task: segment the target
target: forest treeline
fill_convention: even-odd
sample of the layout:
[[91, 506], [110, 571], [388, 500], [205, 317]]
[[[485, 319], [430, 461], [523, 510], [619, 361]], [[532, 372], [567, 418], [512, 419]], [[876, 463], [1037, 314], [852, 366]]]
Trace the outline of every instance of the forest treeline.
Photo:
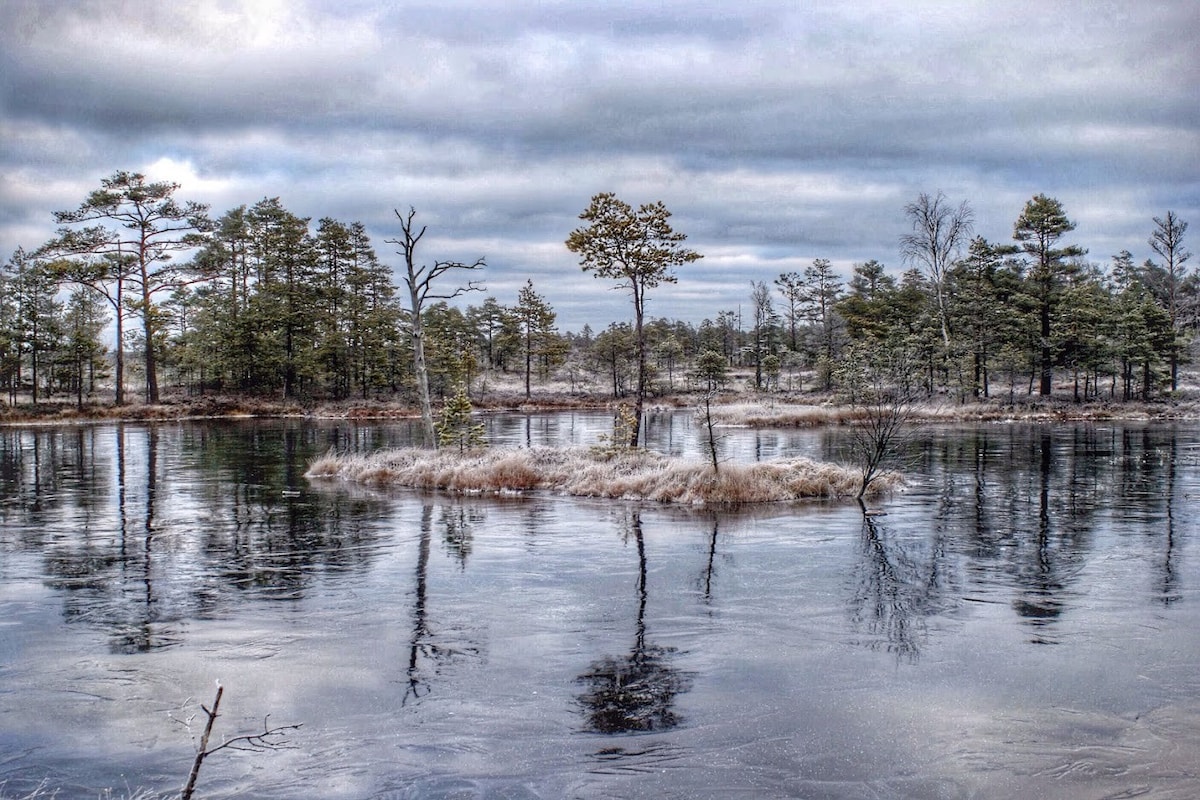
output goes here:
[[[1127, 250], [1097, 262], [1069, 238], [1074, 227], [1060, 201], [1040, 194], [1028, 201], [1013, 224], [1013, 240], [993, 243], [973, 234], [973, 212], [967, 203], [953, 205], [941, 194], [922, 194], [903, 210], [913, 231], [897, 243], [903, 271], [890, 271], [875, 260], [856, 263], [846, 281], [826, 258], [769, 280], [748, 280], [745, 305], [717, 310], [701, 323], [641, 316], [646, 290], [677, 276], [660, 271], [644, 286], [627, 274], [595, 272], [635, 291], [636, 320], [561, 332], [553, 308], [529, 280], [514, 298], [457, 299], [482, 288], [445, 269], [483, 267], [424, 259], [416, 247], [424, 228], [390, 241], [407, 260], [408, 277], [381, 260], [362, 223], [300, 217], [272, 197], [213, 216], [205, 205], [177, 200], [179, 185], [118, 171], [73, 209], [55, 213], [56, 231], [48, 241], [12, 254], [0, 275], [0, 380], [9, 404], [56, 398], [125, 404], [134, 385], [151, 404], [165, 395], [227, 394], [293, 400], [418, 399], [417, 372], [424, 368], [432, 396], [448, 398], [461, 386], [478, 396], [497, 372], [520, 376], [526, 396], [542, 384], [619, 397], [680, 391], [706, 384], [695, 367], [719, 355], [725, 365], [751, 370], [753, 389], [838, 391], [849, 380], [847, 367], [881, 352], [903, 352], [907, 380], [925, 394], [943, 393], [961, 400], [1069, 393], [1074, 399], [1148, 399], [1176, 389], [1200, 316], [1200, 278], [1187, 266], [1186, 222], [1170, 211], [1147, 222], [1150, 257], [1140, 261]], [[575, 231], [566, 247], [584, 255], [584, 271], [595, 266]], [[441, 283], [414, 290], [426, 262]], [[665, 227], [666, 209], [647, 205], [676, 243], [685, 237]], [[676, 267], [701, 255], [683, 250]], [[115, 328], [120, 347], [105, 346]], [[416, 346], [424, 363], [413, 366]]]

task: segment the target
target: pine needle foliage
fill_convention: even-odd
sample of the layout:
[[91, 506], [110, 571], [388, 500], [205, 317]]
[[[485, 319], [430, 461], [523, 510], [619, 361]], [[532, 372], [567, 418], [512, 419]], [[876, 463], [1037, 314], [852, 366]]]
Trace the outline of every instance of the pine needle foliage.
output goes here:
[[438, 442], [441, 447], [457, 448], [460, 453], [487, 446], [486, 429], [484, 425], [473, 421], [473, 407], [464, 385], [460, 385], [457, 391], [447, 402], [443, 409], [436, 427]]

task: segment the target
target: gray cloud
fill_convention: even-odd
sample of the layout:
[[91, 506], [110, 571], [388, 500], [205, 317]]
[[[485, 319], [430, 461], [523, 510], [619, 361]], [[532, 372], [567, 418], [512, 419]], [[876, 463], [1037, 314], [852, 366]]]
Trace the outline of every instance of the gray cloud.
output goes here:
[[632, 203], [663, 199], [693, 246], [708, 255], [652, 300], [651, 313], [697, 320], [745, 302], [749, 284], [826, 256], [842, 267], [874, 257], [898, 270], [897, 237], [904, 231], [903, 206], [921, 191], [941, 190], [975, 205], [980, 234], [1006, 240], [1023, 202], [1038, 191], [1058, 196], [1079, 224], [1075, 239], [1101, 261], [1123, 247], [1144, 258], [1151, 217], [1170, 208], [1193, 220], [1200, 205], [1200, 107], [1195, 101], [1199, 20], [1190, 1], [1124, 4], [1010, 2], [1005, 4], [708, 2], [541, 3], [207, 2], [180, 4], [13, 1], [0, 10], [0, 248], [34, 247], [52, 233], [51, 211], [76, 205], [101, 178], [117, 169], [156, 170], [183, 183], [182, 196], [212, 203], [215, 211], [275, 195], [298, 214], [364, 221], [385, 256], [383, 238], [396, 232], [391, 208], [414, 205], [431, 230], [429, 257], [488, 258], [492, 292], [505, 303], [530, 276], [571, 328], [627, 316], [620, 296], [581, 272], [562, 244], [593, 192], [613, 190]]

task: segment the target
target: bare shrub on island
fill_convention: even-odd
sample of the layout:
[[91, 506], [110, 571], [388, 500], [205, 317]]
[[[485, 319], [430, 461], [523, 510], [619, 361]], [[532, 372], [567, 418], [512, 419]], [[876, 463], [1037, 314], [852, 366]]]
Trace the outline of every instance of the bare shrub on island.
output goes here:
[[697, 358], [693, 374], [694, 378], [701, 384], [703, 392], [701, 421], [704, 427], [705, 443], [714, 474], [719, 474], [719, 461], [712, 409], [712, 400], [727, 378], [728, 369], [725, 357], [716, 351], [707, 350]]
[[905, 444], [904, 425], [912, 418], [919, 382], [914, 378], [917, 370], [912, 348], [906, 342], [889, 346], [879, 345], [870, 348], [858, 345], [847, 348], [835, 375], [841, 392], [854, 410], [854, 421], [851, 427], [849, 450], [860, 471], [861, 479], [857, 499], [861, 502], [873, 483], [885, 474]]

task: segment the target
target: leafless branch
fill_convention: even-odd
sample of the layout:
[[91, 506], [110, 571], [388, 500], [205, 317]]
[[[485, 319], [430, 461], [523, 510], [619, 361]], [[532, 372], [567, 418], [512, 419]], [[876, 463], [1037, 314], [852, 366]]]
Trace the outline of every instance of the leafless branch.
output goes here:
[[[224, 689], [218, 681], [216, 694], [211, 709], [201, 704], [201, 709], [206, 716], [206, 722], [187, 782], [180, 795], [180, 800], [191, 800], [202, 764], [207, 757], [224, 749], [259, 752], [292, 748], [286, 737], [288, 733], [301, 728], [300, 724], [269, 727], [269, 714], [264, 719], [262, 732], [238, 736], [225, 740], [221, 744], [210, 748], [209, 743], [218, 712]], [[186, 725], [192, 720], [190, 716], [187, 723], [175, 720]]]

